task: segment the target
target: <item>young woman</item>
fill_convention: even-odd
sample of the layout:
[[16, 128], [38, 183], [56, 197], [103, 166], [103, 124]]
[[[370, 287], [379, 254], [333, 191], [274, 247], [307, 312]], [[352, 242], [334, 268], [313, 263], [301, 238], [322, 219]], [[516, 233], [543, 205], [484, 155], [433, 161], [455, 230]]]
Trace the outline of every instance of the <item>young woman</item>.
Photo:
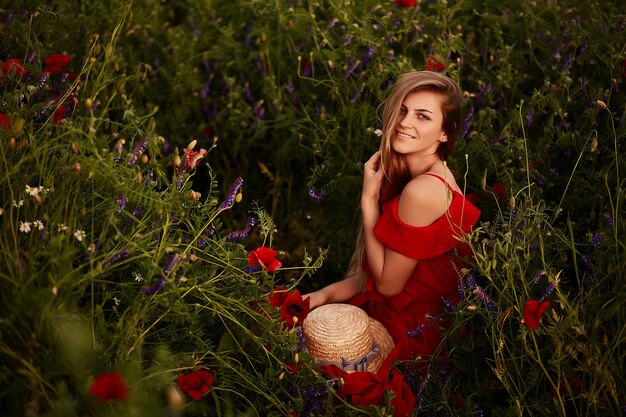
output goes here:
[[431, 71], [417, 71], [404, 74], [397, 81], [390, 95], [382, 105], [382, 140], [380, 148], [365, 164], [361, 203], [362, 226], [348, 273], [344, 279], [309, 294], [311, 309], [328, 303], [347, 302], [359, 306], [388, 329], [396, 345], [381, 371], [389, 368], [394, 360], [426, 358], [435, 352], [440, 342], [439, 323], [432, 319], [441, 308], [445, 297], [458, 300], [458, 285], [467, 265], [462, 259], [472, 253], [459, 239], [471, 231], [480, 216], [479, 210], [467, 201], [445, 161], [452, 150], [460, 129], [462, 96], [459, 86], [447, 76]]

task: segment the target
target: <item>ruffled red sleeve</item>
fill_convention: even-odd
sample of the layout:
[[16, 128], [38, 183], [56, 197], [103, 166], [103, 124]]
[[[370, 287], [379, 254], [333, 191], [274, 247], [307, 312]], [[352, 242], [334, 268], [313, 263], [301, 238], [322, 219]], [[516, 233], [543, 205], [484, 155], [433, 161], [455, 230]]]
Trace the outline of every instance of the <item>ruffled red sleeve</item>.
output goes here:
[[399, 218], [398, 211], [399, 196], [393, 199], [383, 206], [382, 214], [374, 229], [374, 233], [378, 240], [386, 247], [396, 252], [415, 259], [427, 259], [443, 254], [451, 250], [459, 243], [459, 239], [469, 233], [478, 220], [480, 212], [476, 207], [464, 198], [462, 194], [454, 191], [451, 204], [447, 212], [432, 224], [424, 227], [415, 227], [404, 222]]

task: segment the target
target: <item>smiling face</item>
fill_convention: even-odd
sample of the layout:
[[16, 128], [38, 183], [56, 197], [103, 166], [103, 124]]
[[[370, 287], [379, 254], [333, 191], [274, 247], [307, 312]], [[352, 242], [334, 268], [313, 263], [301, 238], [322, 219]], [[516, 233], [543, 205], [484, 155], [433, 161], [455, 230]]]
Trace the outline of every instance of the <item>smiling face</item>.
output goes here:
[[447, 136], [443, 128], [443, 116], [440, 96], [435, 92], [426, 90], [412, 92], [404, 98], [391, 142], [394, 151], [407, 157], [416, 157], [431, 156], [437, 153], [437, 149], [440, 143], [447, 141]]

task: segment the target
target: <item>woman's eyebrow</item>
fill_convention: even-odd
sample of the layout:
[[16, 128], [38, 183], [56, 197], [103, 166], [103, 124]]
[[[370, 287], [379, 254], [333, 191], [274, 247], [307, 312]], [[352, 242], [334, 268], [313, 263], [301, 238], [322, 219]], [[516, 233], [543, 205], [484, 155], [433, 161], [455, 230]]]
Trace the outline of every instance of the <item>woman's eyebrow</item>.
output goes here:
[[414, 109], [414, 112], [427, 112], [433, 114], [433, 112], [427, 109]]

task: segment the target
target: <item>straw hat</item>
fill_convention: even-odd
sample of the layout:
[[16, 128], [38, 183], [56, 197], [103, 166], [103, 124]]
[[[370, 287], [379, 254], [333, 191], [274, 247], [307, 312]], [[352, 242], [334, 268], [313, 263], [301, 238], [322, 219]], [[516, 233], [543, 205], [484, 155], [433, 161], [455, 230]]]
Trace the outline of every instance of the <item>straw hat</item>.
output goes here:
[[377, 372], [391, 350], [394, 346], [394, 342], [387, 330], [381, 323], [370, 317], [360, 308], [349, 304], [334, 303], [324, 305], [312, 310], [304, 320], [302, 325], [307, 351], [315, 362], [320, 366], [333, 364], [348, 372], [363, 371]]

